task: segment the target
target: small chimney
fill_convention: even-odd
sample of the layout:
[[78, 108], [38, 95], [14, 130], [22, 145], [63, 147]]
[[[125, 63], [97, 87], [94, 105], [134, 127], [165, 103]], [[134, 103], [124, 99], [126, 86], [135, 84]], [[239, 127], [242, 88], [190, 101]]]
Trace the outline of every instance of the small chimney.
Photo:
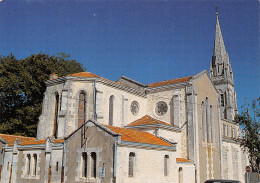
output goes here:
[[59, 78], [58, 77], [58, 75], [54, 73], [52, 74], [50, 74], [49, 79], [51, 80]]

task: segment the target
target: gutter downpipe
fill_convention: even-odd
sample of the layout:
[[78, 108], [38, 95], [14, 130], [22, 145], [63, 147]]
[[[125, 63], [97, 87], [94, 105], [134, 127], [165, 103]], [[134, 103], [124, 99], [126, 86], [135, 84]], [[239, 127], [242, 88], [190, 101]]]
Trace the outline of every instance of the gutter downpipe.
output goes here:
[[117, 141], [115, 141], [114, 144], [114, 151], [113, 166], [113, 183], [116, 183], [116, 175], [117, 171], [116, 173], [117, 166], [116, 161], [117, 163]]
[[93, 117], [92, 117], [95, 122], [96, 118], [96, 80], [94, 80], [93, 87]]

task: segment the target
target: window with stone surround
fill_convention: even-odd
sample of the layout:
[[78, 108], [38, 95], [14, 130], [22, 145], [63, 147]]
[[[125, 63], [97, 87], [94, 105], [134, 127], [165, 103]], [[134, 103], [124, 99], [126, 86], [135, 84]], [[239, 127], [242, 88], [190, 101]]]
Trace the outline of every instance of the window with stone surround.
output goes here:
[[135, 164], [135, 153], [134, 152], [130, 152], [129, 155], [129, 170], [128, 175], [129, 177], [133, 177], [134, 175], [134, 170], [135, 166], [134, 168]]
[[168, 172], [169, 166], [168, 168], [169, 164], [169, 157], [170, 156], [166, 155], [164, 157], [164, 176], [168, 176]]
[[81, 91], [79, 95], [78, 108], [78, 127], [82, 126], [86, 121], [85, 117], [86, 119], [86, 95], [84, 91]]
[[113, 119], [114, 107], [114, 98], [116, 98], [112, 95], [111, 97], [110, 95], [109, 102], [109, 125], [111, 125], [112, 127], [113, 123]]
[[26, 179], [38, 179], [40, 178], [39, 174], [40, 170], [40, 167], [38, 165], [41, 160], [41, 158], [39, 156], [40, 151], [34, 151], [32, 152], [28, 152], [23, 154], [23, 163], [24, 163], [22, 167], [22, 173], [21, 178]]

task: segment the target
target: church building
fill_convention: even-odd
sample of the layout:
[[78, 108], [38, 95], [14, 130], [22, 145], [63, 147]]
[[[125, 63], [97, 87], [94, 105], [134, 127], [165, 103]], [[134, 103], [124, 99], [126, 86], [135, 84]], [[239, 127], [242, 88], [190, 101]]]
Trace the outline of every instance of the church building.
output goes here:
[[233, 119], [238, 112], [232, 67], [225, 46], [219, 22], [218, 13], [216, 13], [216, 23], [214, 49], [209, 73], [204, 70], [195, 75], [147, 84], [143, 84], [124, 76], [114, 82], [89, 72], [74, 73], [61, 78], [54, 74], [46, 82], [47, 89], [44, 96], [42, 113], [39, 119], [36, 138], [11, 135], [0, 134], [1, 169], [0, 179], [2, 183], [131, 183], [202, 183], [209, 179], [230, 179], [239, 180], [244, 183], [244, 169], [248, 163], [247, 155], [241, 149], [236, 139], [239, 138], [239, 126]]

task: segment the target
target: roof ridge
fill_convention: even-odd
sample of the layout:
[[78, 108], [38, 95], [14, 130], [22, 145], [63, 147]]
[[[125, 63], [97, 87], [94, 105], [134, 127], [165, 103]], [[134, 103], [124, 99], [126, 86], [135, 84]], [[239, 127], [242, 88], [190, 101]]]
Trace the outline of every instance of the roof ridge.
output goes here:
[[28, 138], [37, 139], [34, 137], [29, 137], [16, 135], [4, 134], [1, 133], [0, 135], [4, 135], [16, 137]]
[[194, 76], [195, 75], [189, 75], [191, 76], [187, 76], [176, 78], [170, 79], [161, 81], [150, 83], [148, 85], [156, 83], [168, 81], [180, 79], [186, 78], [190, 78]]
[[165, 146], [171, 146], [173, 145], [169, 143], [152, 134], [148, 132], [137, 129], [135, 129], [113, 126], [109, 125], [105, 125], [111, 130], [114, 131], [114, 132], [122, 135], [121, 138], [122, 141], [134, 142], [135, 143], [149, 144]]
[[[172, 127], [176, 127], [174, 125], [170, 124], [165, 121], [160, 120], [152, 117], [149, 115], [147, 114], [138, 119], [130, 123], [125, 127], [127, 128], [137, 126], [141, 126], [146, 125], [148, 124], [142, 124], [145, 122], [148, 123], [149, 121], [152, 122], [151, 124], [150, 124], [151, 126], [153, 122], [153, 124], [154, 125], [163, 125]], [[140, 124], [140, 121], [143, 121], [143, 123]]]

